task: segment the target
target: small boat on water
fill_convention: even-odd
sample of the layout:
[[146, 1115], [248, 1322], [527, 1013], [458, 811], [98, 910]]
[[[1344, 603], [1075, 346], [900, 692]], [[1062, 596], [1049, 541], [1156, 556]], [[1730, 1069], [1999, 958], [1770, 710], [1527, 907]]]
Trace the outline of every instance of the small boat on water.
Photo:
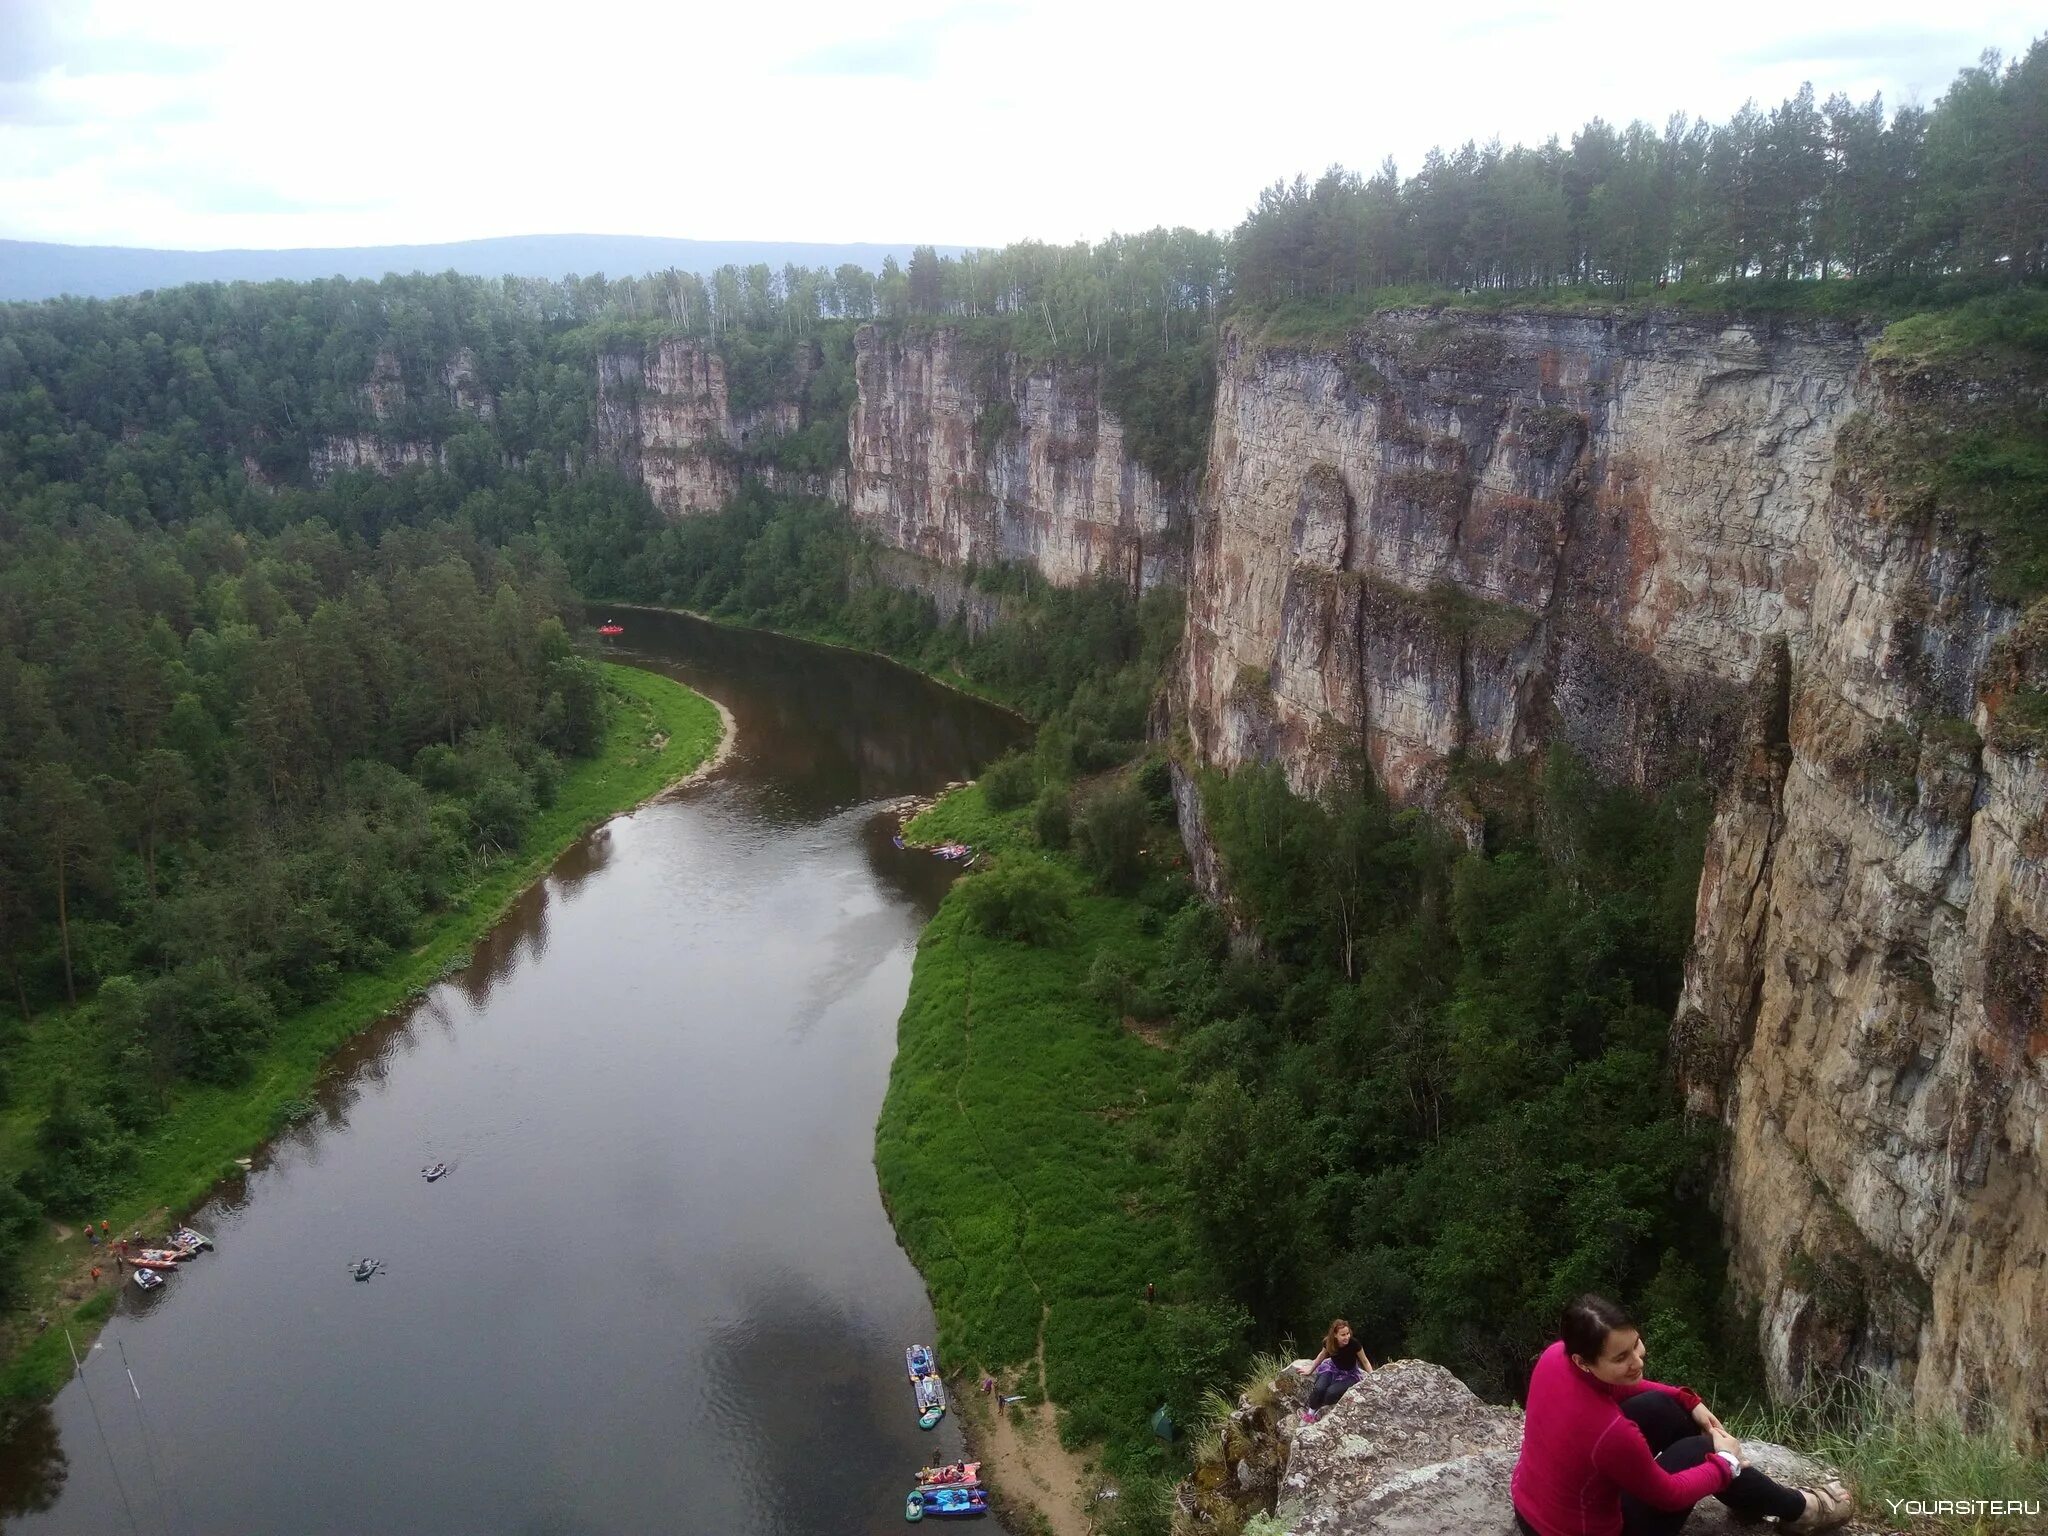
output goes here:
[[169, 1271], [191, 1256], [188, 1251], [152, 1248], [144, 1248], [128, 1256], [129, 1263], [141, 1269]]
[[133, 1272], [133, 1283], [146, 1292], [161, 1288], [166, 1284], [164, 1277], [154, 1269], [137, 1267]]
[[215, 1246], [210, 1237], [187, 1226], [180, 1226], [171, 1232], [166, 1238], [166, 1246], [176, 1249], [187, 1249], [195, 1253], [204, 1250], [212, 1250]]
[[381, 1261], [365, 1258], [352, 1265], [351, 1272], [354, 1279], [359, 1282], [372, 1278], [381, 1268]]
[[943, 1388], [938, 1376], [935, 1357], [929, 1346], [913, 1345], [906, 1348], [906, 1365], [919, 1413], [919, 1428], [930, 1430], [938, 1423], [946, 1411]]
[[421, 1170], [422, 1176], [427, 1182], [435, 1182], [444, 1176], [450, 1171], [448, 1165], [444, 1162], [438, 1162]]
[[975, 1518], [988, 1514], [987, 1495], [982, 1489], [953, 1488], [919, 1489], [910, 1493], [906, 1502], [905, 1519], [914, 1522], [929, 1518]]
[[974, 1461], [922, 1467], [917, 1474], [917, 1482], [920, 1489], [953, 1486], [978, 1486], [980, 1462]]
[[608, 621], [600, 626], [598, 632], [603, 636], [613, 637], [623, 634], [623, 627], [615, 621]]

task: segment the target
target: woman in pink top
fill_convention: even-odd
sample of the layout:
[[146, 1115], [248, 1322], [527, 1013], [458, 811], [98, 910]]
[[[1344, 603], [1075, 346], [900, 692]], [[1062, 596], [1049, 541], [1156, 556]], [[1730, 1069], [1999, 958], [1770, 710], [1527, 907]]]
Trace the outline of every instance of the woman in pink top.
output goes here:
[[1851, 1511], [1847, 1493], [1835, 1482], [1813, 1491], [1787, 1488], [1742, 1462], [1740, 1446], [1694, 1392], [1645, 1379], [1643, 1341], [1634, 1324], [1611, 1302], [1589, 1294], [1565, 1308], [1561, 1337], [1538, 1358], [1530, 1383], [1522, 1448], [1511, 1484], [1516, 1523], [1525, 1536], [1678, 1536], [1696, 1502], [1712, 1494], [1745, 1519], [1775, 1516], [1786, 1532], [1817, 1532], [1843, 1523]]

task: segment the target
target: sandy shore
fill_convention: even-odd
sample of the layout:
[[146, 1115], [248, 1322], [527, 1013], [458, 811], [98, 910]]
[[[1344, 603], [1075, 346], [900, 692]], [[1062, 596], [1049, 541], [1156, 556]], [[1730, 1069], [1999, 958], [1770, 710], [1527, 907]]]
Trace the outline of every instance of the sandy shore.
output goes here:
[[722, 733], [720, 742], [713, 754], [688, 774], [659, 790], [649, 797], [650, 802], [666, 795], [694, 785], [706, 778], [723, 766], [737, 745], [737, 730], [735, 717], [723, 703], [696, 689], [691, 689], [713, 705], [721, 719]]
[[[1066, 1449], [1059, 1439], [1055, 1409], [1050, 1402], [1016, 1404], [1003, 1410], [997, 1397], [1019, 1391], [1016, 1375], [1036, 1373], [1043, 1396], [1044, 1365], [1043, 1316], [1036, 1359], [1023, 1373], [1004, 1373], [994, 1395], [957, 1387], [952, 1394], [973, 1459], [981, 1460], [983, 1481], [994, 1493], [1000, 1515], [1006, 1507], [1026, 1513], [1026, 1520], [1010, 1522], [1019, 1531], [1044, 1528], [1056, 1536], [1091, 1536], [1097, 1527], [1090, 1513], [1090, 1494], [1097, 1481], [1092, 1463], [1080, 1453]], [[1041, 1525], [1030, 1525], [1033, 1516]]]

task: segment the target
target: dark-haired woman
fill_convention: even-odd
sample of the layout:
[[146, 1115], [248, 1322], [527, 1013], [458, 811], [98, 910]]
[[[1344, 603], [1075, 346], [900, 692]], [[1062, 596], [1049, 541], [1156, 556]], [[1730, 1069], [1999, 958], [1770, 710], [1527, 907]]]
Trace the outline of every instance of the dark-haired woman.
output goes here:
[[1372, 1366], [1346, 1320], [1340, 1318], [1332, 1320], [1320, 1352], [1306, 1368], [1312, 1379], [1308, 1404], [1301, 1417], [1303, 1423], [1313, 1423], [1322, 1411], [1342, 1397]]
[[1839, 1525], [1850, 1515], [1850, 1498], [1837, 1482], [1812, 1490], [1789, 1489], [1742, 1462], [1740, 1446], [1694, 1392], [1644, 1378], [1645, 1351], [1639, 1330], [1620, 1308], [1598, 1296], [1582, 1296], [1564, 1310], [1560, 1339], [1543, 1351], [1531, 1377], [1522, 1449], [1511, 1483], [1517, 1526], [1528, 1536], [1678, 1536], [1696, 1502], [1712, 1494], [1742, 1518], [1776, 1517], [1786, 1532], [1815, 1532]]

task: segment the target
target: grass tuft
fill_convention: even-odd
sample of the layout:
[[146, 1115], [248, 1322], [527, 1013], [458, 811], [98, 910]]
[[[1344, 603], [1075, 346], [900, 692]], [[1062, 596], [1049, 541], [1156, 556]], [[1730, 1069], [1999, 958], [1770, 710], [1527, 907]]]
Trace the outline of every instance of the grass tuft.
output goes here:
[[1903, 1388], [1872, 1374], [1798, 1403], [1731, 1416], [1731, 1429], [1742, 1436], [1794, 1446], [1840, 1469], [1855, 1491], [1863, 1518], [1938, 1536], [2013, 1536], [2042, 1529], [2038, 1515], [1985, 1513], [1892, 1515], [1891, 1502], [1923, 1501], [1930, 1510], [1940, 1501], [1965, 1504], [2040, 1501], [2048, 1497], [2048, 1457], [2023, 1451], [2012, 1428], [1993, 1413], [1972, 1416], [1971, 1423], [1952, 1413], [1916, 1411]]

